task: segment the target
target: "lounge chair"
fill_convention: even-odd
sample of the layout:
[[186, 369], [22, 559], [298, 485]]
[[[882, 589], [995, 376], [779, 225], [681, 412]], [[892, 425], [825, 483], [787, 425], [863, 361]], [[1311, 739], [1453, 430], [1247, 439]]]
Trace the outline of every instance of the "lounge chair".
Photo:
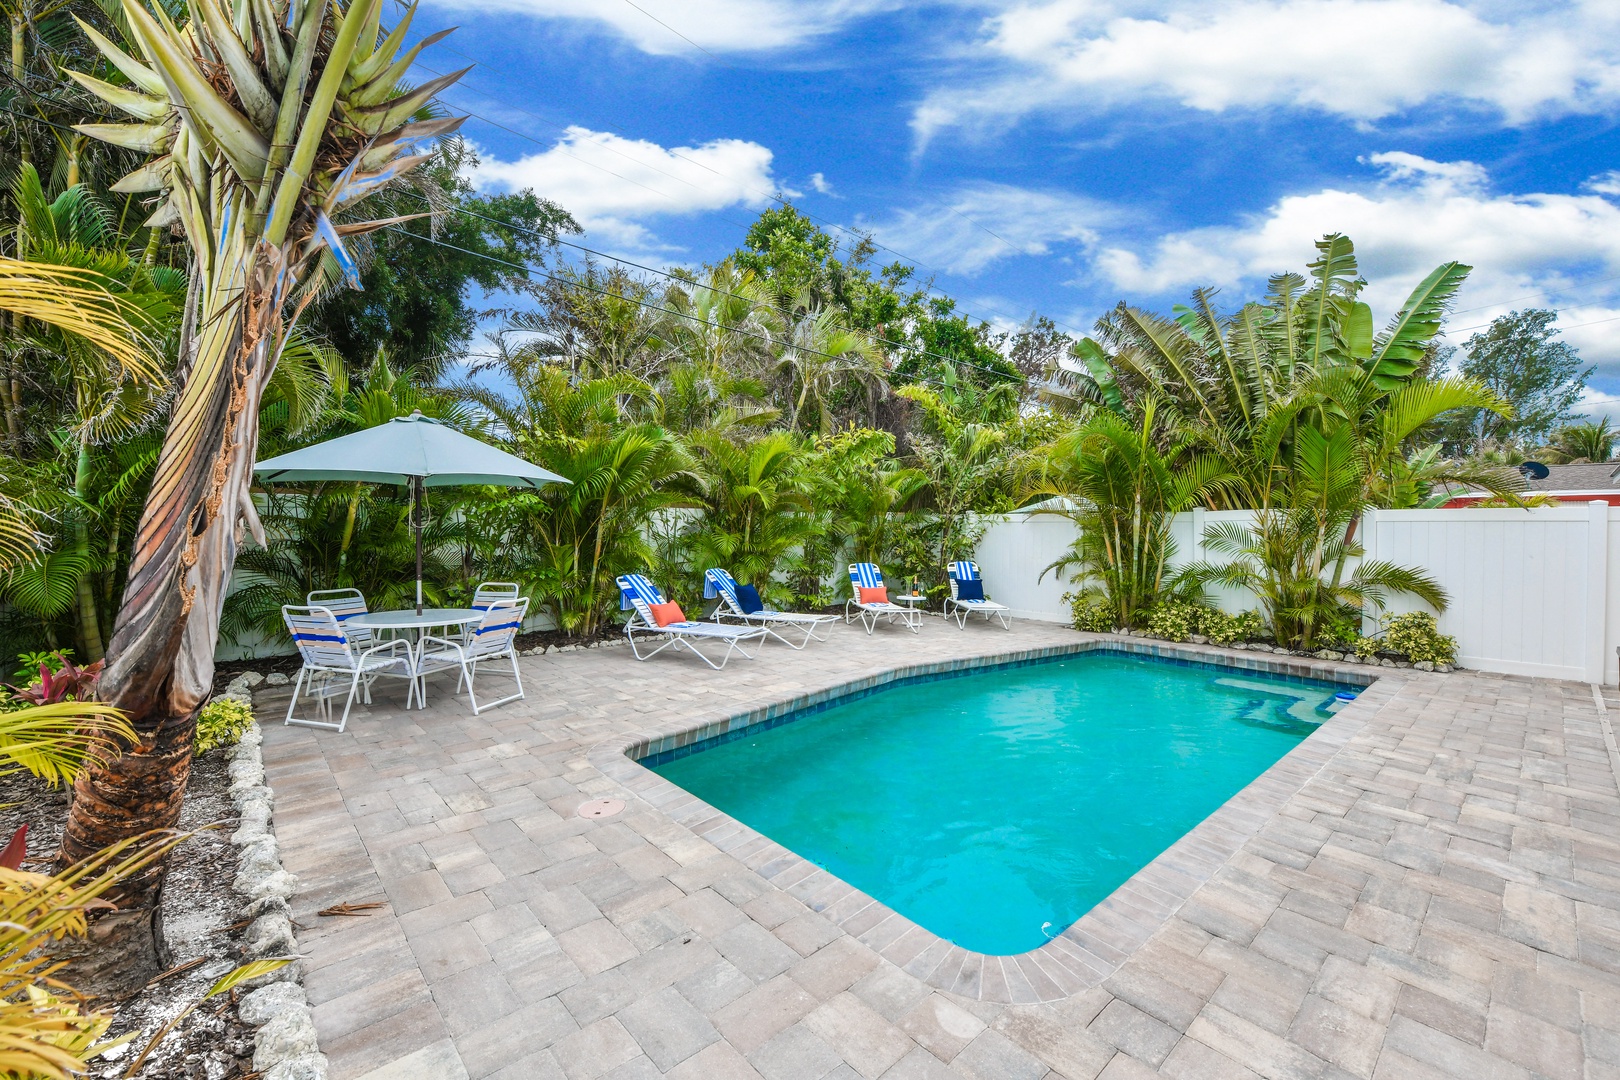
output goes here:
[[970, 560], [950, 562], [946, 567], [951, 589], [951, 597], [944, 602], [945, 614], [956, 618], [960, 628], [964, 629], [968, 618], [972, 612], [982, 613], [988, 621], [993, 618], [999, 619], [1006, 630], [1011, 628], [1011, 610], [1008, 606], [989, 600], [984, 596], [982, 576], [976, 563]]
[[[919, 633], [923, 614], [919, 607], [898, 605], [886, 599], [886, 589], [880, 569], [873, 563], [858, 563], [848, 566], [853, 596], [845, 605], [845, 623], [858, 617], [869, 634], [873, 633], [877, 620], [886, 617], [891, 622], [899, 621], [914, 633]], [[883, 599], [863, 599], [863, 590], [883, 590]]]
[[[325, 606], [283, 606], [284, 621], [304, 662], [293, 685], [292, 697], [284, 723], [343, 731], [357, 691], [363, 693], [364, 701], [369, 704], [371, 684], [379, 677], [403, 677], [410, 681], [405, 708], [410, 709], [417, 683], [410, 643], [400, 638], [359, 650], [333, 611]], [[318, 720], [293, 716], [301, 692], [319, 701], [322, 719]], [[341, 693], [347, 693], [342, 717], [335, 724], [331, 719], [332, 700]]]
[[[712, 568], [705, 572], [705, 599], [719, 598], [721, 602], [713, 616], [717, 623], [730, 619], [740, 621], [745, 624], [762, 626], [768, 634], [795, 649], [802, 649], [812, 640], [826, 640], [826, 636], [816, 632], [820, 629], [827, 628], [838, 621], [838, 616], [782, 612], [771, 608], [760, 607], [753, 611], [748, 611], [735, 580], [726, 569]], [[803, 637], [796, 642], [781, 632], [790, 629], [802, 633]]]
[[[419, 679], [419, 693], [425, 706], [425, 677], [433, 672], [455, 668], [459, 669], [457, 692], [465, 682], [474, 716], [485, 710], [525, 697], [518, 666], [515, 639], [521, 629], [528, 603], [528, 598], [490, 600], [480, 622], [473, 625], [469, 633], [471, 644], [444, 638], [424, 636], [416, 668]], [[517, 693], [480, 705], [476, 700], [474, 685], [478, 663], [508, 659]]]
[[[744, 642], [757, 641], [762, 645], [767, 632], [763, 627], [722, 625], [718, 623], [690, 621], [683, 617], [660, 626], [654, 609], [663, 607], [667, 602], [661, 592], [642, 574], [628, 574], [616, 578], [621, 594], [621, 609], [634, 611], [624, 628], [636, 659], [645, 660], [670, 647], [691, 651], [712, 668], [723, 668], [733, 652], [753, 658], [742, 646]], [[718, 663], [698, 648], [696, 642], [712, 642], [726, 647]], [[653, 638], [664, 638], [663, 643], [645, 654], [641, 652], [642, 645]]]

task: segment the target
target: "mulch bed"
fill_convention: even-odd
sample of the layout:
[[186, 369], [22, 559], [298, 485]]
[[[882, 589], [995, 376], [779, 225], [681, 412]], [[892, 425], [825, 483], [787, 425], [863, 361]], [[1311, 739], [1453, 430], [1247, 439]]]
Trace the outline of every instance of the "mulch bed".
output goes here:
[[[175, 966], [194, 965], [156, 981], [128, 999], [100, 1006], [115, 1015], [111, 1038], [135, 1031], [141, 1033], [110, 1060], [95, 1061], [88, 1075], [103, 1080], [121, 1077], [159, 1029], [188, 1006], [200, 1000], [213, 983], [240, 964], [240, 929], [231, 929], [244, 902], [231, 888], [237, 869], [236, 852], [228, 840], [236, 812], [229, 796], [228, 749], [219, 749], [195, 761], [179, 826], [188, 831], [223, 822], [227, 827], [200, 832], [173, 851], [163, 904], [163, 920]], [[239, 1021], [233, 996], [227, 993], [197, 1008], [147, 1057], [137, 1077], [182, 1080], [227, 1080], [252, 1074], [253, 1029]], [[31, 857], [22, 868], [49, 873], [69, 808], [66, 790], [51, 790], [24, 772], [0, 778], [0, 835], [7, 837], [24, 821], [29, 824], [28, 847]]]

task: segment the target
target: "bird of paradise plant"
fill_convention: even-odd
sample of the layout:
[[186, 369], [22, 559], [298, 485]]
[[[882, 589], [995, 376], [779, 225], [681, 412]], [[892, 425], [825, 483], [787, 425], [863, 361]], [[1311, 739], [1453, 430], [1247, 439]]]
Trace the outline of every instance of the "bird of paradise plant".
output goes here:
[[[382, 0], [355, 0], [345, 9], [332, 0], [195, 0], [184, 24], [135, 0], [123, 0], [121, 11], [130, 31], [127, 50], [81, 22], [83, 30], [129, 86], [69, 71], [83, 87], [135, 119], [133, 124], [80, 124], [85, 135], [153, 156], [113, 187], [121, 193], [155, 193], [158, 207], [147, 224], [179, 227], [192, 252], [175, 402], [137, 534], [123, 600], [113, 627], [101, 693], [128, 716], [139, 736], [117, 760], [79, 775], [61, 854], [71, 863], [116, 841], [176, 822], [189, 771], [195, 718], [211, 684], [219, 618], [242, 527], [263, 536], [249, 497], [260, 403], [297, 318], [321, 281], [334, 271], [357, 286], [358, 271], [343, 238], [386, 226], [391, 220], [353, 220], [354, 205], [426, 160], [419, 144], [455, 130], [460, 119], [417, 119], [426, 105], [464, 70], [409, 88], [400, 82], [419, 53], [443, 33], [402, 50], [414, 9], [386, 34], [381, 26]], [[161, 860], [113, 892], [121, 911], [101, 918], [97, 937], [124, 962], [108, 965], [100, 994], [148, 980], [167, 960], [156, 916], [163, 876]]]

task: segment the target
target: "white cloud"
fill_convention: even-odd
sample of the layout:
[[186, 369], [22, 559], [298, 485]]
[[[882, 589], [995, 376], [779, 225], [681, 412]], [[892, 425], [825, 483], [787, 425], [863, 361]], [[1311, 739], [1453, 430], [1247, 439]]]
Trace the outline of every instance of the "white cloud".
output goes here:
[[654, 143], [574, 126], [550, 150], [505, 162], [485, 154], [470, 178], [479, 190], [512, 190], [528, 188], [566, 208], [594, 236], [627, 248], [646, 249], [657, 244], [645, 222], [663, 216], [690, 215], [738, 206], [761, 207], [778, 187], [771, 173], [772, 150], [751, 141], [721, 138], [696, 147], [665, 148]]
[[1117, 244], [1099, 248], [1092, 262], [1092, 272], [1128, 294], [1167, 294], [1203, 284], [1242, 287], [1246, 297], [1271, 273], [1302, 268], [1313, 256], [1312, 241], [1328, 232], [1344, 232], [1354, 241], [1362, 273], [1371, 283], [1364, 295], [1381, 320], [1393, 315], [1412, 287], [1436, 265], [1454, 258], [1475, 267], [1457, 302], [1451, 334], [1458, 341], [1509, 309], [1537, 306], [1559, 308], [1566, 339], [1588, 359], [1620, 374], [1620, 282], [1606, 280], [1620, 275], [1620, 203], [1601, 194], [1504, 194], [1493, 191], [1486, 171], [1472, 162], [1435, 162], [1402, 152], [1374, 154], [1366, 160], [1380, 174], [1364, 187], [1325, 190], [1285, 197], [1260, 214], [1238, 225], [1200, 228], [1161, 236], [1141, 250]]
[[656, 0], [642, 0], [637, 6], [622, 0], [440, 0], [441, 5], [486, 13], [498, 11], [551, 19], [564, 19], [605, 27], [645, 53], [700, 58], [699, 49], [716, 53], [772, 51], [798, 45], [835, 30], [852, 19], [892, 5], [895, 0]]
[[1620, 170], [1610, 170], [1586, 180], [1583, 186], [1586, 190], [1601, 194], [1612, 195], [1620, 195]]
[[886, 222], [858, 222], [882, 243], [916, 257], [927, 266], [970, 276], [1007, 257], [1049, 255], [1060, 245], [1085, 247], [1097, 241], [1097, 227], [1114, 220], [1117, 213], [1103, 205], [1070, 193], [1033, 190], [983, 181], [963, 186], [950, 195], [898, 213]]
[[986, 19], [980, 40], [962, 55], [970, 64], [995, 71], [964, 85], [958, 76], [929, 95], [914, 114], [913, 125], [922, 143], [943, 127], [993, 124], [1037, 110], [1100, 107], [1155, 97], [1207, 112], [1278, 106], [1304, 108], [1367, 123], [1439, 100], [1493, 111], [1515, 124], [1541, 116], [1611, 109], [1620, 103], [1620, 7], [1611, 0], [1556, 0], [1534, 6], [1466, 0], [1035, 0]]
[[834, 195], [834, 190], [832, 185], [821, 172], [816, 172], [811, 175], [810, 180], [810, 185], [817, 193], [825, 195]]

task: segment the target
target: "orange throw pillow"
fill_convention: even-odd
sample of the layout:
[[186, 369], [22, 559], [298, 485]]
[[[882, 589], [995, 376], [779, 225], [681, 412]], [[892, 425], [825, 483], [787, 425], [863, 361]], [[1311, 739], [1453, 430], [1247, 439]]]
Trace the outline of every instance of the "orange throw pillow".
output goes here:
[[863, 604], [883, 604], [888, 602], [886, 586], [876, 587], [858, 587], [859, 602]]
[[677, 603], [673, 602], [650, 605], [650, 609], [658, 626], [662, 627], [677, 623], [686, 621], [683, 611]]

